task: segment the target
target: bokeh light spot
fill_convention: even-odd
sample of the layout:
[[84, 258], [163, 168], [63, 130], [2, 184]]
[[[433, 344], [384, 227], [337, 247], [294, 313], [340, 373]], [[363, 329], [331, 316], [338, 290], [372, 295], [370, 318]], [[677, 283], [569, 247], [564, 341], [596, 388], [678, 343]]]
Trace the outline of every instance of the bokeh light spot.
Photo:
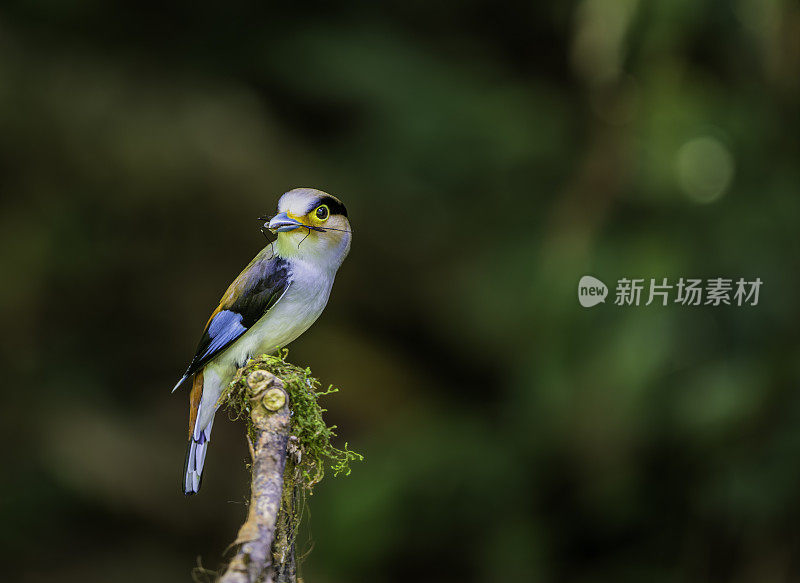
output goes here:
[[734, 171], [734, 164], [733, 157], [727, 147], [717, 139], [709, 136], [704, 136], [689, 140], [679, 148], [676, 158], [676, 170], [679, 183], [685, 194], [692, 200], [702, 203], [709, 203], [715, 201], [724, 194], [730, 185]]

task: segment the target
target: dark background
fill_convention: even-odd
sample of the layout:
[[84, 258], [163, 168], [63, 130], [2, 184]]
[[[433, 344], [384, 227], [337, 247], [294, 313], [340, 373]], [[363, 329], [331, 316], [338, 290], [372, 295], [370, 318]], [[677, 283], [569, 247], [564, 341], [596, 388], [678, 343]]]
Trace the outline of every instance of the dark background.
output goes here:
[[[3, 580], [27, 582], [189, 581], [194, 564], [216, 569], [247, 508], [246, 448], [241, 425], [217, 421], [202, 494], [186, 499], [178, 491], [186, 437], [187, 394], [169, 394], [192, 353], [204, 322], [229, 282], [264, 243], [256, 216], [273, 211], [280, 194], [296, 186], [320, 187], [347, 203], [355, 232], [352, 252], [340, 272], [326, 314], [291, 348], [290, 359], [343, 389], [325, 402], [343, 440], [367, 456], [348, 478], [325, 479], [311, 499], [310, 532], [302, 536], [307, 582], [395, 581], [689, 581], [774, 582], [800, 579], [800, 345], [798, 335], [800, 8], [789, 0], [696, 0], [541, 2], [513, 5], [464, 2], [212, 4], [37, 0], [9, 2], [0, 10], [0, 301], [2, 361], [0, 528]], [[613, 288], [620, 277], [760, 277], [764, 283], [757, 307], [579, 307], [576, 281], [591, 273]]]

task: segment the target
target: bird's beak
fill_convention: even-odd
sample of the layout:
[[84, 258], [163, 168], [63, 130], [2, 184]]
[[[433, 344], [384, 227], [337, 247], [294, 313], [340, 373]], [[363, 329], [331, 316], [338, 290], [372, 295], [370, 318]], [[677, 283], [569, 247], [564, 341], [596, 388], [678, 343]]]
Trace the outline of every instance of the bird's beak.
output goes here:
[[289, 217], [287, 213], [283, 212], [273, 217], [269, 222], [267, 226], [272, 232], [276, 233], [294, 230], [300, 227], [304, 227], [303, 223], [293, 218]]

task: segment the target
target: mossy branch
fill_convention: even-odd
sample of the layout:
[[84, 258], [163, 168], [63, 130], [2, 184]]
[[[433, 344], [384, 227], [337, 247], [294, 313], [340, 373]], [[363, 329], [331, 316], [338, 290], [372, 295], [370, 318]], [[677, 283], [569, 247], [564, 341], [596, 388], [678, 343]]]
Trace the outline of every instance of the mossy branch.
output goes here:
[[336, 425], [328, 426], [324, 419], [325, 410], [319, 403], [320, 397], [338, 392], [337, 388], [330, 386], [323, 391], [320, 381], [313, 376], [310, 367], [302, 368], [285, 361], [289, 351], [284, 349], [277, 355], [264, 354], [249, 361], [246, 366], [239, 370], [228, 388], [220, 398], [220, 402], [226, 403], [234, 418], [250, 419], [252, 397], [246, 380], [254, 371], [267, 371], [280, 378], [291, 401], [291, 434], [297, 450], [297, 462], [302, 475], [302, 487], [308, 494], [323, 479], [326, 466], [330, 466], [335, 475], [350, 475], [350, 462], [364, 460], [362, 455], [349, 449], [347, 442], [342, 450], [334, 446], [331, 441], [336, 435]]
[[305, 498], [323, 478], [326, 465], [330, 465], [336, 475], [350, 473], [350, 462], [363, 460], [363, 456], [345, 447], [340, 450], [331, 443], [336, 426], [327, 426], [323, 418], [324, 409], [318, 403], [318, 397], [336, 392], [332, 386], [323, 392], [318, 380], [313, 377], [309, 368], [301, 368], [286, 362], [287, 350], [275, 356], [263, 355], [250, 361], [239, 371], [221, 398], [235, 418], [245, 418], [248, 426], [247, 434], [252, 460], [251, 499], [248, 516], [235, 541], [236, 553], [220, 580], [221, 583], [253, 583], [260, 581], [279, 583], [295, 583], [297, 576], [295, 540], [305, 505]]
[[275, 531], [283, 495], [283, 474], [285, 469], [290, 426], [290, 411], [287, 397], [281, 380], [266, 371], [258, 371], [250, 375], [248, 382], [252, 390], [250, 413], [250, 429], [248, 437], [252, 459], [251, 500], [247, 519], [240, 529], [234, 544], [238, 546], [237, 553], [220, 579], [220, 583], [255, 583], [259, 581], [274, 582], [272, 553]]

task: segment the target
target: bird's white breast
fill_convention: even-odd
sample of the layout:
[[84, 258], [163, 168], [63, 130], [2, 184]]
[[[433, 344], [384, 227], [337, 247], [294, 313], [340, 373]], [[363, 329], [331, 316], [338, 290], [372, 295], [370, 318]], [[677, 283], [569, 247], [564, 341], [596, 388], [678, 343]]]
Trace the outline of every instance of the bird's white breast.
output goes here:
[[278, 302], [219, 357], [227, 366], [242, 367], [249, 358], [258, 354], [270, 353], [289, 344], [309, 328], [321, 314], [327, 304], [334, 279], [335, 271], [321, 270], [317, 267], [304, 261], [292, 261], [290, 285]]

